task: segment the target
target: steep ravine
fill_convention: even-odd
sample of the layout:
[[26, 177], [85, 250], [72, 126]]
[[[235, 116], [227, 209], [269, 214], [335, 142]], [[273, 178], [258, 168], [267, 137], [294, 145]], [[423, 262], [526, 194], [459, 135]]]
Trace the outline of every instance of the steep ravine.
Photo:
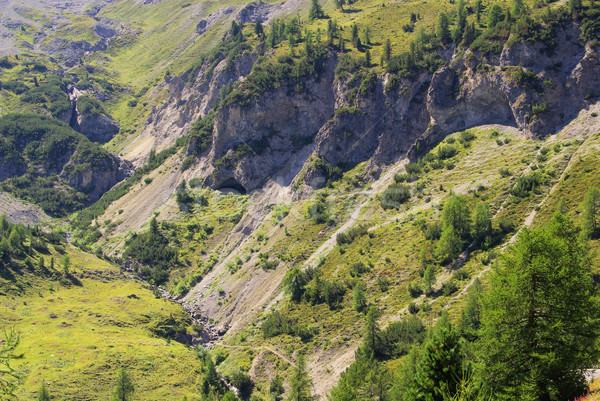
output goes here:
[[[280, 284], [286, 269], [266, 272], [259, 268], [251, 274], [230, 276], [225, 265], [254, 234], [269, 215], [268, 204], [305, 198], [326, 182], [328, 173], [314, 162], [318, 158], [330, 165], [348, 169], [365, 160], [374, 180], [380, 179], [381, 187], [391, 181], [390, 167], [405, 159], [416, 160], [450, 133], [487, 124], [499, 124], [516, 128], [526, 137], [544, 137], [558, 132], [575, 118], [579, 112], [596, 101], [591, 90], [599, 86], [600, 66], [594, 50], [579, 45], [577, 27], [560, 33], [557, 47], [549, 52], [542, 44], [526, 42], [507, 47], [499, 54], [487, 55], [449, 48], [444, 55], [446, 64], [434, 73], [424, 71], [410, 78], [403, 78], [395, 89], [387, 90], [390, 74], [379, 75], [365, 93], [353, 91], [357, 84], [335, 76], [337, 56], [331, 53], [320, 80], [308, 81], [306, 93], [295, 94], [282, 88], [264, 94], [247, 105], [231, 104], [216, 111], [211, 144], [186, 172], [172, 172], [168, 187], [162, 188], [168, 196], [182, 179], [200, 178], [206, 185], [219, 189], [229, 186], [249, 192], [251, 206], [227, 238], [216, 266], [182, 301], [197, 315], [219, 321], [219, 328], [234, 333], [253, 321], [267, 305], [272, 306], [281, 295]], [[124, 157], [137, 165], [143, 163], [151, 149], [165, 148], [187, 133], [191, 124], [214, 108], [222, 85], [247, 78], [258, 56], [247, 52], [237, 59], [229, 70], [223, 60], [212, 72], [204, 65], [194, 78], [188, 75], [170, 78], [163, 86], [170, 92], [169, 100], [154, 110], [144, 131], [124, 149]], [[232, 155], [235, 145], [261, 140], [265, 145], [263, 151], [244, 154], [230, 166], [217, 163], [223, 156]], [[348, 351], [326, 356], [338, 362], [332, 376], [338, 375], [352, 360], [353, 352]], [[121, 218], [127, 220], [127, 214], [143, 209], [147, 215], [138, 217], [137, 221], [148, 221], [153, 211], [142, 204], [151, 200], [140, 199], [135, 208], [127, 209]], [[230, 300], [222, 305], [212, 289], [217, 284], [224, 286]], [[253, 258], [242, 266], [241, 271], [250, 271], [256, 262]], [[291, 149], [292, 138], [302, 138], [301, 145]]]

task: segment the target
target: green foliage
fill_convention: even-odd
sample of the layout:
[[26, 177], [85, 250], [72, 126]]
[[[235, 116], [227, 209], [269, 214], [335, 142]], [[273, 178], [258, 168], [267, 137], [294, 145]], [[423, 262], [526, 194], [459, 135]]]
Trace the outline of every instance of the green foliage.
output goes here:
[[309, 217], [317, 224], [321, 224], [329, 222], [329, 207], [326, 201], [327, 194], [321, 192], [317, 197], [315, 201], [311, 204], [308, 210]]
[[59, 77], [49, 77], [47, 82], [31, 89], [21, 97], [22, 101], [28, 103], [41, 105], [50, 112], [52, 116], [59, 118], [62, 117], [71, 110], [71, 104], [65, 90], [65, 86]]
[[447, 228], [451, 228], [458, 237], [463, 238], [468, 238], [470, 233], [470, 223], [471, 225], [470, 211], [465, 197], [461, 195], [452, 194], [445, 204], [442, 213], [442, 217], [443, 229]]
[[456, 331], [450, 326], [448, 327], [436, 327], [432, 337], [426, 345], [423, 355], [417, 367], [410, 391], [415, 401], [444, 400], [448, 395], [451, 397], [457, 393], [459, 382], [463, 375], [463, 362], [460, 337]]
[[443, 12], [439, 14], [438, 23], [436, 27], [436, 35], [438, 39], [441, 43], [446, 44], [450, 42], [450, 36], [449, 23], [448, 16]]
[[379, 196], [379, 200], [382, 208], [387, 209], [394, 208], [398, 208], [409, 200], [411, 195], [410, 186], [400, 183], [393, 183]]
[[369, 266], [365, 265], [362, 261], [358, 261], [351, 264], [350, 264], [349, 268], [349, 272], [351, 277], [359, 277], [363, 274], [370, 271], [370, 270]]
[[301, 301], [305, 291], [305, 286], [312, 280], [315, 275], [315, 269], [310, 269], [300, 270], [299, 268], [295, 267], [286, 274], [283, 280], [282, 284], [286, 293], [290, 295], [292, 300], [295, 302], [299, 302]]
[[515, 185], [511, 188], [510, 193], [514, 196], [524, 198], [529, 196], [537, 191], [539, 187], [542, 183], [542, 176], [538, 171], [534, 171], [528, 174], [520, 176], [516, 181]]
[[269, 388], [269, 393], [271, 401], [282, 401], [283, 397], [282, 396], [285, 392], [285, 390], [283, 386], [283, 379], [281, 376], [277, 375], [271, 380]]
[[20, 341], [19, 335], [13, 330], [5, 332], [3, 344], [0, 347], [0, 396], [7, 399], [13, 398], [19, 376], [18, 371], [12, 367], [12, 362], [23, 357], [24, 356], [16, 351]]
[[160, 231], [155, 217], [150, 221], [150, 230], [144, 233], [134, 235], [126, 244], [126, 248], [123, 254], [123, 258], [130, 258], [138, 263], [142, 265], [140, 272], [142, 276], [148, 279], [158, 286], [163, 283], [168, 279], [170, 267], [179, 265], [178, 252], [178, 248], [174, 245], [170, 244], [169, 241]]
[[383, 401], [388, 399], [388, 392], [391, 375], [386, 366], [369, 357], [361, 352], [357, 354], [356, 360], [342, 373], [336, 386], [331, 392], [328, 398], [332, 401], [348, 401], [371, 400]]
[[479, 244], [491, 243], [491, 236], [493, 235], [492, 222], [492, 215], [488, 205], [485, 203], [479, 203], [474, 211], [472, 219], [473, 223], [471, 230], [471, 238]]
[[438, 149], [437, 155], [440, 160], [443, 160], [451, 158], [457, 154], [458, 153], [458, 149], [454, 146], [450, 145], [441, 145]]
[[378, 341], [375, 347], [375, 356], [380, 359], [385, 359], [398, 358], [402, 356], [407, 355], [415, 344], [421, 344], [425, 339], [426, 333], [425, 326], [419, 318], [413, 315], [401, 321], [392, 323], [378, 335]]
[[587, 385], [582, 371], [596, 364], [600, 354], [597, 341], [600, 328], [600, 306], [597, 295], [597, 290], [592, 281], [589, 260], [585, 247], [579, 243], [577, 231], [572, 222], [562, 215], [557, 215], [546, 225], [534, 230], [523, 229], [509, 252], [496, 267], [491, 278], [491, 286], [483, 302], [481, 342], [479, 356], [485, 362], [481, 373], [486, 383], [498, 397], [513, 399], [545, 399], [549, 400], [574, 399], [585, 392]]
[[243, 400], [249, 400], [252, 394], [254, 387], [254, 383], [248, 374], [245, 373], [238, 369], [236, 369], [230, 376], [230, 382], [238, 391], [239, 397]]
[[0, 82], [0, 88], [8, 90], [14, 93], [15, 94], [20, 95], [28, 91], [29, 87], [27, 85], [20, 81], [6, 81], [4, 82]]
[[201, 118], [195, 122], [190, 130], [189, 135], [190, 139], [189, 152], [195, 155], [200, 155], [206, 150], [212, 141], [213, 127], [215, 113], [211, 112], [203, 118]]
[[311, 0], [311, 7], [309, 11], [309, 21], [313, 21], [315, 19], [320, 19], [325, 17], [325, 14], [318, 0]]
[[433, 266], [429, 265], [426, 269], [424, 273], [422, 281], [423, 281], [423, 287], [425, 294], [430, 295], [433, 291], [433, 285], [434, 285], [436, 281], [435, 272]]
[[467, 302], [462, 312], [459, 327], [460, 334], [469, 341], [474, 341], [479, 338], [478, 333], [481, 321], [481, 310], [482, 308], [481, 301], [483, 294], [483, 289], [479, 278], [476, 278], [469, 290], [467, 296]]
[[123, 367], [118, 372], [116, 381], [115, 381], [113, 394], [111, 400], [112, 401], [129, 401], [133, 399], [133, 395], [135, 391], [135, 387], [133, 382]]
[[266, 319], [262, 326], [262, 331], [265, 338], [269, 338], [284, 334], [300, 337], [302, 341], [306, 342], [312, 338], [313, 334], [312, 330], [305, 325], [301, 325], [295, 320], [288, 317], [277, 311], [273, 311]]
[[[310, 36], [305, 44], [305, 53], [297, 60], [290, 58], [283, 63], [276, 59], [268, 59], [263, 63], [255, 64], [252, 71], [240, 85], [240, 86], [227, 97], [223, 105], [235, 104], [248, 105], [252, 101], [258, 101], [263, 93], [275, 90], [285, 85], [290, 92], [302, 93], [306, 91], [306, 83], [310, 79], [319, 77], [324, 70], [324, 63], [327, 57], [326, 47], [320, 43], [313, 43]], [[291, 33], [285, 37], [292, 39], [290, 45], [295, 46], [297, 38]]]
[[505, 16], [501, 6], [497, 4], [493, 4], [489, 9], [487, 19], [487, 23], [488, 29], [494, 28], [497, 25], [504, 20]]
[[77, 108], [78, 112], [85, 116], [97, 116], [105, 113], [104, 107], [103, 107], [102, 103], [95, 98], [91, 96], [87, 95], [82, 95], [77, 98]]
[[304, 299], [314, 305], [325, 303], [332, 309], [336, 308], [342, 303], [346, 290], [346, 286], [343, 284], [335, 280], [329, 280], [321, 279], [320, 274], [316, 274], [314, 279], [306, 288]]
[[588, 238], [597, 238], [600, 234], [600, 224], [599, 220], [600, 206], [600, 190], [595, 187], [588, 187], [583, 202], [583, 211], [582, 234]]
[[538, 116], [548, 111], [548, 107], [546, 103], [538, 103], [540, 104], [536, 104], [532, 105], [532, 112], [534, 116]]
[[366, 235], [368, 230], [366, 225], [360, 225], [351, 228], [344, 232], [340, 233], [336, 236], [336, 241], [338, 245], [350, 244], [357, 238]]
[[359, 283], [354, 286], [353, 295], [353, 308], [358, 312], [360, 312], [364, 311], [367, 306], [367, 301], [365, 292], [362, 286], [363, 285]]
[[54, 216], [62, 216], [84, 206], [90, 202], [85, 193], [91, 191], [94, 187], [85, 188], [83, 193], [71, 188], [63, 181], [85, 171], [112, 168], [113, 160], [108, 152], [73, 130], [68, 125], [50, 117], [30, 114], [8, 114], [0, 117], [0, 166], [11, 178], [2, 184], [3, 189], [13, 193], [17, 196], [38, 204], [48, 213]]
[[315, 398], [311, 394], [310, 390], [312, 386], [312, 381], [306, 370], [306, 363], [304, 355], [301, 352], [298, 357], [290, 379], [290, 387], [288, 400], [295, 401], [311, 401]]
[[49, 401], [51, 400], [49, 392], [44, 381], [42, 384], [38, 392], [37, 401]]

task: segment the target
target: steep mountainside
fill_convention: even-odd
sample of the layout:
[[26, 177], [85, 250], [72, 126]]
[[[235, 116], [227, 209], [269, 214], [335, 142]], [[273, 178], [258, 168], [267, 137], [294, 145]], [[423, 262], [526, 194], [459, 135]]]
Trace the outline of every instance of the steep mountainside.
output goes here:
[[[116, 0], [78, 3], [70, 9], [63, 3], [4, 4], [2, 26], [9, 46], [0, 61], [0, 191], [0, 210], [9, 216], [0, 223], [0, 316], [22, 330], [23, 378], [15, 380], [18, 397], [34, 397], [46, 381], [53, 395], [67, 399], [106, 399], [117, 376], [110, 363], [131, 373], [140, 399], [305, 399], [302, 392], [333, 400], [417, 400], [416, 391], [451, 392], [445, 399], [487, 399], [490, 384], [479, 331], [485, 294], [493, 293], [498, 268], [523, 247], [521, 231], [543, 239], [560, 226], [569, 245], [559, 243], [552, 252], [570, 252], [574, 262], [584, 250], [581, 286], [591, 298], [599, 277], [597, 228], [600, 136], [600, 6], [597, 2], [420, 0], [391, 3], [377, 0], [255, 2], [186, 0], [162, 1]], [[554, 388], [556, 395], [531, 399], [571, 399], [584, 393], [583, 371], [595, 366], [586, 361], [552, 383], [535, 387], [553, 369], [532, 372], [528, 383], [517, 381], [507, 399], [517, 399], [531, 388]], [[430, 386], [427, 361], [439, 343], [450, 344], [456, 380]], [[30, 353], [37, 335], [52, 326], [58, 330], [36, 356]], [[547, 367], [564, 360], [532, 352], [532, 359], [548, 357]], [[99, 378], [84, 395], [88, 375]], [[556, 330], [579, 326], [580, 321], [556, 325]], [[580, 318], [595, 328], [592, 312]], [[546, 312], [529, 312], [531, 323]], [[592, 350], [580, 359], [598, 360]], [[543, 343], [528, 344], [543, 354]], [[501, 361], [488, 367], [502, 372]], [[102, 311], [90, 310], [88, 298]]]

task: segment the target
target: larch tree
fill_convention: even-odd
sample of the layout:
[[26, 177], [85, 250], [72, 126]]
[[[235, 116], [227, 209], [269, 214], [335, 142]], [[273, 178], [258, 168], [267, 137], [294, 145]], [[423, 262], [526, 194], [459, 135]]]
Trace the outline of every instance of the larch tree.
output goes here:
[[585, 392], [587, 385], [584, 374], [585, 370], [597, 365], [600, 355], [598, 339], [600, 332], [600, 305], [596, 288], [593, 284], [589, 256], [584, 245], [579, 240], [578, 230], [568, 218], [557, 213], [551, 221], [544, 226], [533, 230], [523, 229], [515, 243], [494, 269], [489, 290], [483, 300], [479, 349], [479, 357], [482, 365], [480, 373], [485, 383], [498, 399], [541, 400], [545, 401], [574, 399]]
[[111, 401], [131, 401], [135, 390], [135, 387], [132, 380], [129, 376], [124, 368], [123, 368], [118, 371], [117, 378], [114, 385], [113, 393]]
[[290, 381], [290, 387], [288, 401], [311, 401], [314, 399], [311, 394], [312, 381], [306, 370], [306, 363], [304, 355], [300, 353], [298, 356]]
[[583, 220], [582, 227], [583, 235], [588, 238], [597, 238], [600, 230], [599, 227], [598, 215], [600, 212], [600, 190], [595, 187], [589, 187], [586, 192], [583, 204]]

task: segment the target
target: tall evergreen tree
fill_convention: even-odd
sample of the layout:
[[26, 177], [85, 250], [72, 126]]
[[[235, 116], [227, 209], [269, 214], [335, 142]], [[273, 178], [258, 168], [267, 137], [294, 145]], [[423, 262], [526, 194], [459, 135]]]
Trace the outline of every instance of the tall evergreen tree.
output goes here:
[[488, 12], [487, 21], [487, 28], [489, 29], [495, 27], [496, 25], [504, 20], [504, 14], [501, 6], [497, 4], [493, 4], [490, 8]]
[[300, 353], [297, 359], [295, 368], [293, 369], [292, 376], [290, 379], [290, 388], [288, 401], [312, 401], [313, 399], [311, 392], [312, 382], [306, 370], [306, 363], [304, 355]]
[[435, 272], [432, 266], [430, 264], [426, 269], [423, 276], [423, 288], [424, 292], [428, 295], [432, 293], [433, 291], [433, 285], [435, 284], [436, 280], [435, 276]]
[[569, 400], [580, 396], [587, 389], [584, 370], [596, 365], [600, 355], [598, 339], [600, 331], [600, 305], [597, 294], [597, 290], [592, 281], [589, 257], [585, 248], [578, 240], [578, 232], [570, 220], [558, 213], [549, 223], [535, 230], [523, 229], [508, 253], [495, 268], [491, 278], [491, 286], [483, 302], [481, 339], [479, 354], [482, 362], [481, 373], [484, 380], [498, 399], [541, 400]]
[[436, 36], [441, 43], [445, 44], [449, 43], [450, 39], [449, 21], [447, 16], [445, 13], [441, 12], [438, 19], [438, 23], [436, 27]]
[[358, 283], [354, 286], [353, 297], [353, 305], [355, 310], [359, 312], [362, 312], [365, 308], [367, 306], [367, 302], [365, 292], [360, 283]]
[[321, 5], [320, 4], [318, 0], [311, 0], [311, 7], [309, 11], [309, 21], [312, 21], [311, 22], [315, 19], [325, 18], [324, 17], [325, 15]]
[[367, 26], [365, 27], [364, 36], [364, 41], [365, 45], [371, 45], [370, 35], [370, 31], [369, 26]]
[[4, 340], [0, 347], [0, 399], [14, 399], [14, 391], [16, 388], [19, 375], [17, 371], [13, 368], [12, 363], [14, 360], [22, 358], [23, 354], [18, 354], [16, 350], [20, 342], [20, 336], [13, 330], [5, 333]]
[[511, 13], [513, 18], [518, 19], [525, 13], [526, 9], [525, 4], [524, 6], [523, 0], [513, 0], [512, 3], [511, 9]]
[[392, 51], [391, 47], [391, 43], [390, 39], [386, 39], [383, 50], [383, 57], [386, 63], [390, 61]]
[[490, 211], [489, 206], [485, 203], [480, 203], [475, 209], [473, 216], [473, 223], [471, 231], [471, 236], [477, 243], [481, 245], [491, 241], [492, 229], [492, 215]]
[[50, 401], [50, 395], [45, 383], [43, 381], [38, 392], [37, 401]]
[[456, 24], [455, 28], [453, 32], [453, 39], [454, 43], [460, 43], [462, 40], [467, 21], [467, 17], [465, 7], [465, 0], [458, 0], [457, 7], [456, 20]]
[[482, 0], [476, 0], [475, 4], [476, 20], [479, 25], [481, 18], [481, 12], [483, 9]]
[[584, 236], [590, 238], [596, 238], [600, 232], [600, 224], [599, 220], [600, 206], [600, 190], [595, 187], [589, 187], [586, 192], [583, 204], [583, 221], [582, 228]]
[[442, 218], [443, 228], [452, 227], [456, 235], [464, 239], [468, 238], [470, 233], [470, 223], [471, 225], [470, 212], [466, 200], [463, 195], [458, 195], [452, 194], [444, 206], [442, 213]]
[[361, 348], [361, 352], [363, 353], [366, 358], [371, 358], [376, 352], [379, 345], [380, 339], [380, 329], [377, 322], [379, 315], [377, 308], [373, 306], [368, 308], [367, 313], [365, 317], [365, 324], [363, 336], [363, 343]]
[[460, 337], [450, 324], [446, 325], [440, 325], [436, 327], [431, 338], [425, 347], [423, 355], [417, 367], [415, 375], [411, 387], [412, 399], [416, 401], [444, 401], [453, 397], [457, 392], [458, 386], [463, 375], [463, 364]]
[[477, 339], [480, 326], [481, 318], [482, 301], [483, 289], [479, 278], [476, 278], [468, 292], [466, 305], [462, 312], [459, 327], [462, 336], [468, 340], [473, 341]]
[[127, 373], [123, 367], [117, 372], [117, 378], [114, 385], [113, 395], [112, 396], [111, 401], [131, 401], [135, 390], [135, 388], [132, 380]]

